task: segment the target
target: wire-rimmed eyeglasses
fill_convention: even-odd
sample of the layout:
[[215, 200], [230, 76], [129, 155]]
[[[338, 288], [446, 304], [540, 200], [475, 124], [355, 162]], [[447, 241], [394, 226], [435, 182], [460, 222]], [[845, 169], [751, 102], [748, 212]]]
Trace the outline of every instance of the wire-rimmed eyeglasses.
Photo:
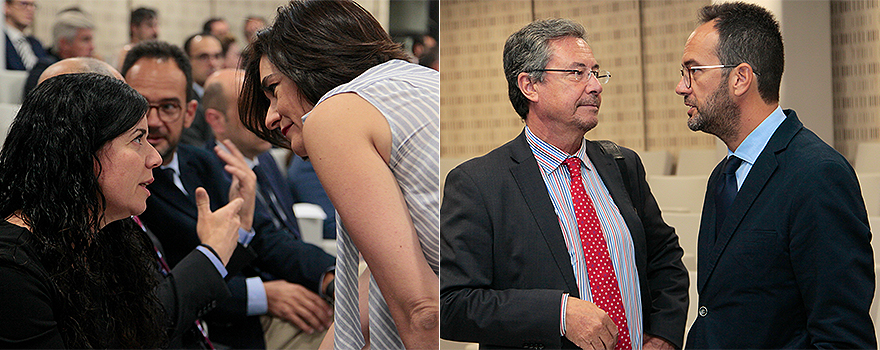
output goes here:
[[[705, 65], [707, 66], [701, 66], [683, 67], [680, 71], [681, 75], [684, 79], [685, 86], [689, 89], [691, 88], [692, 74], [694, 71], [699, 70], [721, 68], [733, 68], [739, 65]], [[685, 70], [687, 70], [687, 75], [685, 75]]]
[[577, 83], [584, 81], [584, 77], [586, 76], [588, 81], [590, 76], [594, 76], [600, 84], [604, 85], [611, 79], [611, 73], [606, 70], [598, 70], [576, 69], [537, 69], [529, 72], [558, 72], [567, 73], [566, 78], [571, 81]]

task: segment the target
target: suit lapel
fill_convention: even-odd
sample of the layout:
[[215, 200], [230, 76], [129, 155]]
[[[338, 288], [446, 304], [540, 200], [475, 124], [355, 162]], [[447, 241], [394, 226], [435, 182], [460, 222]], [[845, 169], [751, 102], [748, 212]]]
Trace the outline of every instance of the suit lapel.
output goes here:
[[570, 259], [555, 210], [551, 201], [536, 161], [527, 141], [524, 130], [510, 146], [512, 163], [510, 167], [510, 172], [523, 196], [526, 203], [543, 236], [572, 296], [579, 297], [578, 288], [572, 268]]
[[154, 168], [153, 171], [155, 181], [147, 187], [151, 190], [151, 195], [156, 197], [157, 200], [161, 200], [176, 208], [179, 211], [195, 218], [197, 217], [197, 212], [193, 211], [193, 207], [188, 204], [191, 200], [174, 184], [170, 175], [159, 168]]
[[[647, 254], [644, 247], [646, 247], [644, 230], [639, 217], [634, 207], [629, 193], [627, 193], [623, 178], [618, 166], [613, 158], [605, 154], [597, 143], [588, 140], [586, 148], [587, 155], [612, 198], [626, 224], [634, 245], [636, 261], [640, 271], [645, 271], [647, 264]], [[628, 172], [636, 171], [636, 169], [627, 169]]]
[[[715, 242], [705, 259], [706, 264], [704, 273], [698, 278], [698, 287], [701, 291], [709, 277], [712, 273], [721, 255], [747, 213], [771, 177], [778, 167], [777, 154], [784, 151], [794, 136], [803, 128], [794, 111], [785, 110], [786, 118], [773, 135], [757, 159], [731, 205], [727, 220], [722, 225], [720, 231], [716, 235]], [[714, 207], [714, 203], [706, 203], [706, 206]], [[715, 187], [710, 187], [707, 191], [712, 191]], [[712, 227], [714, 227], [714, 214], [713, 218]], [[715, 173], [712, 178], [717, 178]]]

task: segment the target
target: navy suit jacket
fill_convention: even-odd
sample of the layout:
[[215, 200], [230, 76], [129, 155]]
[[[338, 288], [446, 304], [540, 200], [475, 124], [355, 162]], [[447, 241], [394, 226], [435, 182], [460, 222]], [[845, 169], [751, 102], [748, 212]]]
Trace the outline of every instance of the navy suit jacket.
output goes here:
[[[258, 175], [259, 190], [263, 193], [263, 197], [268, 201], [268, 196], [270, 191], [275, 195], [280, 205], [279, 210], [283, 210], [285, 216], [290, 218], [283, 223], [289, 231], [299, 233], [299, 228], [293, 208], [294, 201], [291, 188], [286, 179], [281, 173], [276, 161], [270, 152], [264, 152], [257, 157], [259, 161], [259, 165], [255, 171]], [[273, 208], [268, 209], [275, 210]]]
[[[557, 216], [537, 163], [523, 132], [517, 138], [485, 155], [463, 163], [448, 173], [441, 210], [441, 337], [451, 340], [477, 342], [483, 347], [577, 348], [568, 339], [560, 336], [560, 317], [561, 297], [564, 292], [578, 298], [579, 293], [570, 259]], [[637, 153], [622, 147], [628, 173], [623, 177], [613, 157], [604, 154], [598, 143], [587, 141], [587, 154], [601, 177], [628, 227], [633, 241], [642, 299], [644, 332], [664, 339], [681, 348], [686, 323], [688, 276], [681, 259], [683, 253], [673, 228], [666, 225], [645, 179], [645, 172]], [[633, 193], [627, 193], [624, 181], [628, 181]]]
[[844, 157], [803, 126], [793, 110], [785, 110], [786, 118], [770, 139], [744, 181], [720, 229], [716, 233], [714, 189], [721, 176], [721, 165], [716, 166], [709, 180], [702, 215], [698, 241], [698, 270], [699, 314], [688, 335], [687, 348], [736, 349], [828, 348], [877, 349], [872, 321], [869, 314], [875, 286], [870, 232], [866, 211], [855, 172]]
[[310, 161], [306, 161], [297, 156], [294, 156], [287, 170], [287, 181], [293, 193], [293, 199], [294, 203], [303, 202], [320, 205], [328, 217], [324, 219], [323, 231], [323, 238], [328, 239], [336, 239], [336, 224], [335, 209], [333, 205], [321, 184]]
[[[251, 264], [252, 269], [245, 268], [245, 272], [229, 280], [228, 285], [233, 297], [219, 304], [217, 308], [206, 316], [213, 341], [238, 348], [264, 347], [261, 325], [257, 316], [247, 317], [247, 292], [245, 276], [256, 276], [256, 270], [264, 271], [278, 278], [301, 285], [317, 293], [320, 287], [322, 274], [335, 265], [335, 259], [319, 248], [296, 239], [293, 234], [285, 230], [276, 230], [270, 219], [261, 213], [262, 208], [258, 205], [255, 211], [253, 226], [256, 234], [249, 246], [257, 253], [257, 257]], [[212, 210], [216, 210], [228, 202], [229, 181], [225, 179], [223, 167], [217, 158], [203, 149], [181, 144], [177, 149], [181, 180], [189, 195], [184, 194], [174, 185], [170, 176], [158, 167], [153, 170], [155, 180], [148, 188], [152, 194], [147, 201], [147, 210], [139, 217], [160, 241], [164, 249], [168, 263], [173, 267], [200, 243], [196, 230], [197, 212], [194, 196], [196, 187], [204, 187], [209, 194]]]
[[[6, 44], [6, 50], [5, 54], [6, 60], [6, 70], [26, 70], [26, 68], [8, 35], [4, 33]], [[25, 38], [30, 44], [35, 55], [37, 56], [38, 60], [47, 57], [47, 53], [39, 41], [34, 36], [29, 36]]]

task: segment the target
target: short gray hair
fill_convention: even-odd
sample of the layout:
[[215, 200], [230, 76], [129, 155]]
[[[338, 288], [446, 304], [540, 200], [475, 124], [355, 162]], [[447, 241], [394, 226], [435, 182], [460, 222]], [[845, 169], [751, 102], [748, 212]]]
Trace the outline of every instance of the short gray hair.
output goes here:
[[53, 41], [57, 48], [58, 43], [62, 39], [72, 40], [76, 37], [77, 33], [80, 29], [94, 29], [94, 22], [81, 12], [77, 11], [66, 11], [58, 15], [54, 23], [52, 31], [53, 37]]
[[544, 72], [534, 70], [544, 69], [550, 60], [551, 53], [549, 41], [565, 37], [573, 37], [582, 39], [586, 41], [586, 31], [582, 25], [570, 20], [557, 18], [534, 21], [510, 36], [506, 41], [503, 52], [504, 71], [508, 84], [508, 90], [509, 98], [514, 108], [524, 121], [529, 111], [529, 101], [519, 89], [517, 81], [518, 75], [523, 72], [528, 72], [531, 78], [537, 81], [543, 81]]

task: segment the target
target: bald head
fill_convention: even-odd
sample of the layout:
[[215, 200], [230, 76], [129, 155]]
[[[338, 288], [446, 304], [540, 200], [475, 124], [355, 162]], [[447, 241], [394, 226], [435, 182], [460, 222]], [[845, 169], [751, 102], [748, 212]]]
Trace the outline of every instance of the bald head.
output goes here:
[[90, 57], [75, 57], [61, 60], [47, 67], [40, 76], [38, 80], [38, 84], [52, 77], [63, 74], [84, 73], [95, 73], [116, 78], [124, 81], [122, 75], [114, 68], [106, 62]]
[[252, 159], [271, 148], [271, 144], [259, 138], [252, 132], [246, 129], [240, 120], [238, 110], [238, 99], [244, 80], [244, 71], [239, 69], [222, 69], [210, 75], [205, 82], [205, 91], [202, 101], [205, 111], [206, 122], [211, 126], [217, 140], [229, 139], [236, 145], [245, 157]]

